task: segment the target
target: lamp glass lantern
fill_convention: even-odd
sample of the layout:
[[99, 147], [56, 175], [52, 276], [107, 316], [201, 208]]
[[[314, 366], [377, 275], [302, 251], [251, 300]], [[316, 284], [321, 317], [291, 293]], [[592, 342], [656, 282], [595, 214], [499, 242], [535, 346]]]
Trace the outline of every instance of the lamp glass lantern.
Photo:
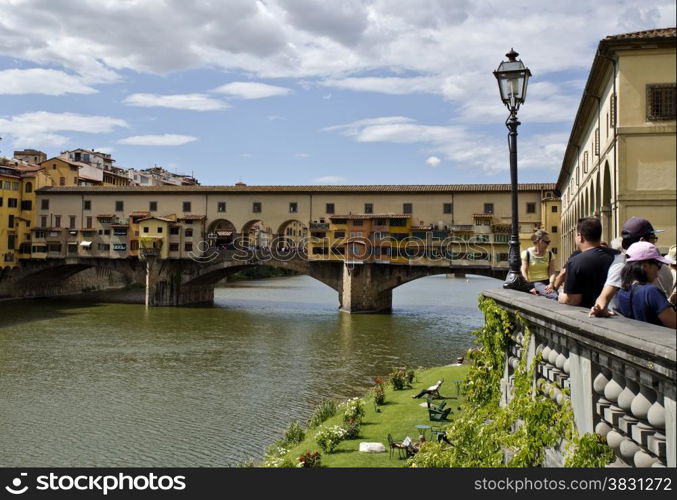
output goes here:
[[494, 71], [494, 76], [497, 78], [501, 99], [506, 106], [512, 111], [517, 111], [522, 103], [525, 101], [528, 81], [531, 73], [521, 60], [515, 60], [518, 55], [513, 49], [505, 55], [509, 61], [502, 61], [496, 71]]

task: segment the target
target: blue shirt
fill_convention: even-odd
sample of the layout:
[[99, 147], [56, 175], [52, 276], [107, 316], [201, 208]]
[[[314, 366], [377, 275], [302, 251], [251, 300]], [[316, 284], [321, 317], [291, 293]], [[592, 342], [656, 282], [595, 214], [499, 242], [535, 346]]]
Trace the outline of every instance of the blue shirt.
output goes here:
[[618, 302], [617, 311], [626, 317], [640, 321], [642, 321], [661, 326], [664, 325], [657, 316], [669, 307], [672, 307], [660, 289], [653, 285], [636, 283], [629, 289], [621, 289], [618, 293]]

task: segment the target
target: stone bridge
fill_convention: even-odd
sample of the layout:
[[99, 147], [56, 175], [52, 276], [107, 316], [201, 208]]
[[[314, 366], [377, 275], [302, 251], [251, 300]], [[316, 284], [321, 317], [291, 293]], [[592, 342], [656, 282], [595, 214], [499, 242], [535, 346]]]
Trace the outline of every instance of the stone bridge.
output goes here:
[[449, 265], [449, 261], [423, 263], [416, 265], [370, 262], [316, 261], [293, 254], [284, 258], [256, 255], [240, 260], [227, 253], [207, 261], [184, 259], [162, 259], [148, 256], [145, 261], [134, 258], [121, 259], [88, 258], [78, 257], [26, 262], [6, 275], [0, 283], [0, 295], [23, 297], [48, 297], [140, 283], [146, 285], [147, 302], [149, 306], [172, 306], [213, 303], [215, 285], [228, 276], [251, 267], [264, 266], [287, 269], [316, 279], [337, 291], [341, 310], [356, 313], [390, 312], [392, 305], [392, 289], [419, 278], [441, 274], [476, 274], [502, 279], [507, 271], [486, 265]]

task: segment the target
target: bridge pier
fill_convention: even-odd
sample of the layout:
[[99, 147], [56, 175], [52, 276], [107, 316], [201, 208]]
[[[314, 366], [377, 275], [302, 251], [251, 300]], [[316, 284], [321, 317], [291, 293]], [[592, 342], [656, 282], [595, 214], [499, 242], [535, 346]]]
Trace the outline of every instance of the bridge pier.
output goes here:
[[180, 261], [157, 261], [153, 256], [147, 261], [146, 292], [146, 305], [151, 307], [158, 306], [175, 306], [199, 304], [212, 304], [214, 299], [214, 283], [190, 283], [185, 280], [190, 277], [197, 271], [190, 265]]
[[342, 281], [339, 289], [340, 311], [352, 313], [386, 313], [392, 311], [392, 288], [379, 289], [379, 285], [382, 281], [383, 266], [367, 263], [361, 264], [343, 264], [343, 270]]

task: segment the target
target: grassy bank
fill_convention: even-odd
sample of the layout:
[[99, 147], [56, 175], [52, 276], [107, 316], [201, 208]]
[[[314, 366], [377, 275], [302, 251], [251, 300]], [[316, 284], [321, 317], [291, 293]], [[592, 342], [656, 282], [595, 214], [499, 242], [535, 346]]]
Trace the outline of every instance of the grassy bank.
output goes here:
[[[367, 468], [390, 467], [403, 467], [406, 461], [399, 459], [396, 453], [391, 459], [388, 453], [367, 453], [358, 451], [360, 442], [381, 442], [388, 448], [387, 435], [392, 434], [393, 438], [400, 441], [409, 435], [416, 442], [419, 432], [415, 425], [425, 424], [439, 427], [440, 422], [429, 422], [427, 408], [419, 406], [425, 402], [425, 398], [412, 399], [420, 390], [432, 385], [440, 379], [445, 379], [440, 391], [442, 398], [434, 402], [446, 401], [447, 407], [454, 408], [450, 420], [458, 405], [455, 380], [464, 380], [470, 365], [440, 367], [416, 371], [416, 375], [411, 388], [396, 391], [390, 386], [386, 386], [385, 403], [381, 406], [375, 407], [372, 396], [368, 395], [363, 398], [365, 413], [358, 438], [342, 441], [333, 453], [324, 453], [318, 445], [315, 436], [320, 428], [305, 429], [305, 438], [299, 445], [287, 446], [288, 450], [281, 458], [280, 462], [287, 466], [297, 463], [297, 459], [305, 452], [319, 451], [322, 455], [321, 462], [324, 467], [363, 467]], [[323, 422], [324, 427], [342, 424], [342, 412], [340, 406], [336, 415]]]

